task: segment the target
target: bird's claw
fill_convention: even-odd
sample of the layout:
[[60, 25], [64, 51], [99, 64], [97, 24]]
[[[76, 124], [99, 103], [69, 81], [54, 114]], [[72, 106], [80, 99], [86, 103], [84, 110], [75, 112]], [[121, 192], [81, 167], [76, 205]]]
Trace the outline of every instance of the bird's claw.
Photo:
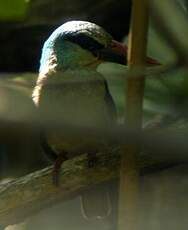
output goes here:
[[53, 184], [57, 187], [59, 186], [59, 178], [61, 166], [64, 162], [65, 161], [68, 159], [65, 153], [61, 154], [59, 154], [55, 162], [52, 174], [52, 180]]

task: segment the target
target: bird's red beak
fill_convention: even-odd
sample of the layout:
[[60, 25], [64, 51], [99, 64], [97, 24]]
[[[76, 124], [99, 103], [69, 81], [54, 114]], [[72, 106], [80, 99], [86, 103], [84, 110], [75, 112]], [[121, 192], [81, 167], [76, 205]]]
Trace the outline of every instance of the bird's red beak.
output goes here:
[[[127, 57], [128, 47], [126, 45], [119, 42], [115, 40], [112, 40], [111, 47], [114, 53], [115, 54], [116, 54], [125, 59], [125, 63], [127, 59]], [[156, 60], [152, 58], [149, 57], [148, 56], [146, 61], [148, 65], [160, 65], [160, 63]]]

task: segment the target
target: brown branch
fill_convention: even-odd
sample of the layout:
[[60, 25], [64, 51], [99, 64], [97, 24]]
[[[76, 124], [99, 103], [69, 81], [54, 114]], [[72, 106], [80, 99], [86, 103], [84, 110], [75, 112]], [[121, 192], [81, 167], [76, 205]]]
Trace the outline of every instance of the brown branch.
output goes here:
[[[0, 184], [0, 225], [5, 226], [18, 223], [22, 221], [26, 218], [37, 212], [55, 204], [79, 195], [81, 191], [86, 189], [92, 185], [98, 184], [118, 177], [119, 172], [120, 152], [119, 148], [114, 148], [107, 152], [98, 154], [98, 165], [93, 169], [87, 167], [87, 159], [86, 154], [67, 161], [62, 168], [60, 176], [60, 185], [57, 189], [52, 183], [52, 167], [49, 167], [4, 184]], [[139, 165], [142, 170], [149, 169], [156, 167], [166, 162], [166, 159], [154, 158], [150, 155], [142, 155], [139, 160]]]

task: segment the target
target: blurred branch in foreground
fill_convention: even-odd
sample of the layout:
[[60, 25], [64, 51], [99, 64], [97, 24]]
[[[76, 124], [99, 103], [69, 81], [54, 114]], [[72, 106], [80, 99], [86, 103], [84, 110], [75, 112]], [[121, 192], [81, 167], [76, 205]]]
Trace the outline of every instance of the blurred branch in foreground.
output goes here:
[[[118, 177], [119, 161], [120, 156], [119, 154], [121, 147], [113, 147], [106, 151], [98, 155], [98, 163], [95, 169], [87, 169], [87, 159], [85, 155], [73, 159], [66, 162], [63, 166], [61, 171], [60, 184], [59, 188], [54, 187], [52, 183], [52, 168], [50, 167], [34, 173], [6, 184], [1, 184], [0, 189], [0, 223], [4, 226], [22, 221], [33, 213], [45, 208], [48, 206], [77, 195], [82, 190], [99, 183]], [[160, 128], [160, 124], [154, 129], [146, 130], [141, 132], [137, 130], [130, 130], [120, 126], [115, 129], [109, 130], [93, 129], [88, 129], [84, 127], [76, 127], [70, 124], [56, 123], [49, 123], [45, 124], [50, 128], [58, 130], [64, 134], [74, 137], [79, 137], [80, 133], [85, 136], [88, 132], [101, 139], [109, 140], [117, 146], [123, 146], [127, 143], [143, 145], [143, 151], [145, 152], [140, 154], [138, 159], [141, 170], [141, 172], [151, 170], [155, 168], [159, 169], [170, 164], [177, 164], [181, 162], [188, 162], [188, 145], [187, 140], [188, 126], [188, 122], [180, 120], [165, 128]], [[38, 121], [30, 119], [22, 121], [1, 120], [0, 124], [1, 126], [0, 136], [1, 140], [6, 137], [14, 136], [18, 136], [21, 127], [26, 126], [30, 126], [38, 128]]]

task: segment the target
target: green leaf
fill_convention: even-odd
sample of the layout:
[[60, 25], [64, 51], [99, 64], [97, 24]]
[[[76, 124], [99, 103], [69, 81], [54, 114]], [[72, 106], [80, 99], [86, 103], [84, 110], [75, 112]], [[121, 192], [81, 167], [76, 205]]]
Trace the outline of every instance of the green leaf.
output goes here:
[[19, 20], [24, 18], [25, 17], [27, 8], [28, 2], [27, 0], [0, 0], [0, 20]]

